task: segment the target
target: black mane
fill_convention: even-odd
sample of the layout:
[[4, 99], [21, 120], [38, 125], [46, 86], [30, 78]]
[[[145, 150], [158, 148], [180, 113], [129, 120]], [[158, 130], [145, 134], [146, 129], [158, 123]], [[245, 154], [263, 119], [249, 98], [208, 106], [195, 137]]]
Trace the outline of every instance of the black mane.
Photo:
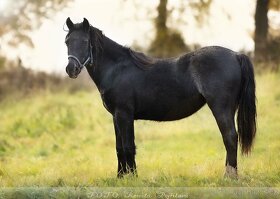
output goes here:
[[129, 54], [132, 59], [134, 64], [138, 67], [142, 69], [146, 69], [152, 65], [152, 64], [156, 63], [157, 59], [150, 57], [141, 52], [138, 52], [133, 50], [129, 48], [128, 51], [129, 49]]

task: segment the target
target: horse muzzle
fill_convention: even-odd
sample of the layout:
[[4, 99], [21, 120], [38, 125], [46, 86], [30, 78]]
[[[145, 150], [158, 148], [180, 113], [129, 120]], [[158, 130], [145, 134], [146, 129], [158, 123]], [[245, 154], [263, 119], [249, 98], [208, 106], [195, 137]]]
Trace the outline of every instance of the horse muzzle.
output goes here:
[[66, 72], [70, 78], [74, 79], [77, 78], [81, 71], [80, 67], [73, 63], [69, 62], [67, 66], [66, 67]]

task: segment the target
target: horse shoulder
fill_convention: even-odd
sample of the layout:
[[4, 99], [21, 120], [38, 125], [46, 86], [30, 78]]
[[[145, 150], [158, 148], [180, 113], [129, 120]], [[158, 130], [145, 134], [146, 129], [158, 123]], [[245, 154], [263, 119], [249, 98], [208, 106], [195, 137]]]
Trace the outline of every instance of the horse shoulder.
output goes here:
[[103, 102], [104, 107], [113, 115], [116, 109], [121, 107], [125, 109], [131, 108], [133, 92], [132, 90], [133, 86], [132, 87], [133, 84], [127, 80], [125, 80], [123, 78], [117, 79], [116, 80], [112, 85], [102, 90], [100, 90], [100, 94]]

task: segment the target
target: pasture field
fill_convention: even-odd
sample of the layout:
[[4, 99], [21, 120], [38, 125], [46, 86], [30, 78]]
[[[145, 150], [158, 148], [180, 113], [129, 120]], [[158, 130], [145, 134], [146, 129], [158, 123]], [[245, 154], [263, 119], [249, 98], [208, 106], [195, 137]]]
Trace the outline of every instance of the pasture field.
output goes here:
[[[91, 187], [240, 187], [275, 187], [279, 190], [280, 185], [280, 73], [267, 73], [257, 77], [257, 89], [258, 129], [253, 151], [249, 156], [245, 157], [238, 153], [238, 164], [239, 180], [223, 179], [225, 158], [225, 151], [221, 136], [215, 121], [207, 105], [197, 113], [190, 117], [179, 121], [162, 123], [149, 121], [139, 121], [135, 123], [137, 154], [136, 158], [138, 169], [138, 178], [128, 176], [123, 179], [116, 179], [117, 162], [115, 148], [115, 138], [111, 116], [104, 108], [97, 90], [72, 93], [64, 92], [54, 94], [47, 91], [34, 94], [20, 100], [9, 97], [0, 103], [0, 186], [2, 195], [9, 192], [7, 187], [27, 187], [31, 188], [42, 187], [72, 187], [76, 188]], [[279, 192], [276, 197], [280, 196]]]

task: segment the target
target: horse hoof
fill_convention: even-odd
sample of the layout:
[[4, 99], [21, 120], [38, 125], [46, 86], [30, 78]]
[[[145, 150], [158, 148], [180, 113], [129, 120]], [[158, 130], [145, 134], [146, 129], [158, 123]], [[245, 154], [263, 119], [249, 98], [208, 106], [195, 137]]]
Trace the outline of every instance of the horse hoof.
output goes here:
[[231, 166], [227, 165], [226, 168], [226, 170], [224, 176], [226, 178], [234, 179], [238, 179], [237, 169]]

